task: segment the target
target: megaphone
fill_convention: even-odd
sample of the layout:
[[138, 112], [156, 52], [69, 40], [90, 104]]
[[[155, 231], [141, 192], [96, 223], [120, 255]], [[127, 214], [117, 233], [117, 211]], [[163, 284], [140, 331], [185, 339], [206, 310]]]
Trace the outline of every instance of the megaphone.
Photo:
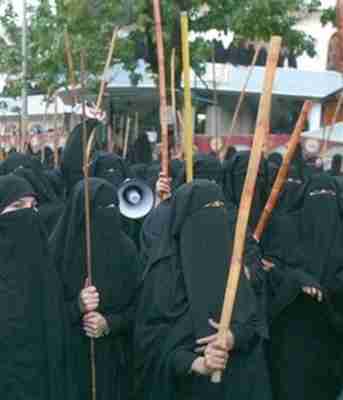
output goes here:
[[139, 219], [144, 217], [150, 212], [153, 207], [154, 203], [154, 197], [153, 192], [149, 186], [140, 180], [136, 179], [128, 179], [118, 188], [119, 207], [120, 213], [124, 216], [131, 219]]

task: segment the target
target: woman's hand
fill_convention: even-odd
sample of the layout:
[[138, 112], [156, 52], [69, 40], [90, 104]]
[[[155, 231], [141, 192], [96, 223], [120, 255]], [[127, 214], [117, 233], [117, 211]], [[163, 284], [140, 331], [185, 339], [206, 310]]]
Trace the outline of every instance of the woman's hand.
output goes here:
[[108, 324], [104, 316], [97, 312], [90, 312], [83, 317], [83, 328], [85, 332], [86, 336], [90, 337], [91, 338], [99, 338], [104, 336], [108, 334], [109, 333], [109, 329]]
[[323, 299], [323, 295], [320, 289], [313, 287], [303, 287], [302, 289], [304, 293], [310, 296], [315, 299], [319, 302], [321, 303]]
[[94, 311], [98, 308], [100, 301], [100, 297], [96, 287], [88, 285], [88, 278], [85, 283], [85, 287], [81, 292], [79, 298], [79, 307], [82, 314], [83, 314]]
[[156, 184], [155, 191], [158, 201], [157, 203], [170, 197], [171, 195], [171, 178], [166, 177], [165, 175], [161, 173], [158, 180]]
[[[219, 337], [218, 336], [219, 324], [214, 321], [211, 318], [209, 321], [210, 326], [218, 332], [214, 334], [197, 340], [197, 346], [196, 352], [203, 353], [204, 353], [205, 350], [207, 345], [212, 344], [218, 342]], [[228, 330], [225, 335], [225, 342], [227, 350], [230, 351], [234, 348], [235, 342], [234, 336], [232, 332]]]

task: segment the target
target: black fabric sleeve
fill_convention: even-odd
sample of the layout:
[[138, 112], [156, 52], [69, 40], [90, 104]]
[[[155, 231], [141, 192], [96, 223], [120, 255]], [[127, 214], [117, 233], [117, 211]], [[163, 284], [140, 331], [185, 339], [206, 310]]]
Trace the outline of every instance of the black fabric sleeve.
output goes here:
[[180, 377], [187, 375], [188, 375], [191, 369], [192, 364], [197, 357], [198, 357], [195, 353], [185, 350], [179, 350], [174, 354], [173, 359], [172, 361], [175, 374]]
[[67, 307], [69, 314], [70, 320], [72, 324], [77, 324], [81, 320], [82, 316], [79, 305], [79, 301], [78, 297], [77, 297], [72, 300], [67, 302]]
[[257, 321], [255, 315], [243, 324], [233, 324], [231, 328], [231, 332], [233, 333], [234, 337], [234, 350], [246, 350], [249, 346], [253, 339], [256, 335], [257, 329]]

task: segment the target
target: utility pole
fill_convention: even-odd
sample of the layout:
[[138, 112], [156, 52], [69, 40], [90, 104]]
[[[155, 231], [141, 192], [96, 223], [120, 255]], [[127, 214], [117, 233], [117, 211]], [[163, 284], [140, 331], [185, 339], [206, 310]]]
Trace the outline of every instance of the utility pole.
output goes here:
[[28, 120], [28, 105], [27, 82], [27, 0], [22, 0], [23, 11], [22, 30], [22, 97], [21, 120], [21, 150], [24, 151], [24, 140], [27, 132]]

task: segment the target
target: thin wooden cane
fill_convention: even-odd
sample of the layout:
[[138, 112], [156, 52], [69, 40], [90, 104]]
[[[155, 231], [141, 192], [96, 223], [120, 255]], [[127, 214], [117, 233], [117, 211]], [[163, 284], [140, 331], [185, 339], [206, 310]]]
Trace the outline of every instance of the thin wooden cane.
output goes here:
[[139, 112], [135, 112], [135, 118], [134, 135], [134, 140], [137, 140], [139, 136]]
[[[105, 77], [110, 67], [114, 52], [117, 38], [120, 29], [119, 27], [115, 27], [113, 31], [112, 37], [108, 53], [106, 62], [104, 68], [103, 74], [101, 82], [100, 89], [97, 99], [96, 106], [96, 112], [99, 112], [101, 109], [103, 98], [104, 96], [107, 83], [106, 77]], [[95, 138], [96, 131], [95, 128], [92, 132], [88, 141], [87, 148], [87, 154], [89, 153], [90, 155], [92, 149]]]
[[[92, 264], [91, 237], [91, 220], [89, 186], [89, 155], [87, 152], [87, 138], [86, 115], [86, 107], [84, 95], [85, 93], [85, 53], [82, 49], [81, 56], [81, 84], [83, 97], [82, 100], [83, 126], [83, 162], [84, 184], [85, 208], [85, 223], [86, 245], [86, 258], [87, 276], [89, 285], [93, 285]], [[92, 337], [90, 340], [91, 376], [91, 386], [92, 400], [96, 400], [97, 395], [96, 386], [96, 375], [95, 352], [95, 342]]]
[[56, 169], [58, 166], [59, 161], [58, 158], [58, 145], [59, 141], [58, 124], [58, 107], [57, 96], [55, 96], [54, 103], [54, 165]]
[[190, 69], [189, 37], [188, 20], [188, 16], [186, 12], [181, 12], [181, 29], [182, 51], [183, 79], [184, 77], [184, 127], [185, 149], [186, 163], [186, 167], [187, 183], [191, 182], [193, 179], [193, 126], [192, 103], [191, 89], [190, 76]]
[[[249, 68], [248, 73], [237, 104], [235, 110], [229, 132], [229, 138], [233, 135], [238, 119], [245, 97], [247, 88], [249, 83], [257, 61], [259, 55], [262, 47], [261, 45], [258, 45], [255, 51], [255, 53], [251, 64]], [[227, 152], [229, 147], [230, 147], [230, 143], [226, 144], [223, 152], [224, 156]]]
[[177, 116], [176, 93], [175, 84], [176, 56], [176, 52], [175, 48], [172, 49], [171, 62], [171, 72], [170, 70], [171, 76], [171, 100], [173, 119], [174, 133], [175, 143], [179, 143], [180, 139], [178, 127]]
[[113, 31], [111, 42], [106, 62], [104, 69], [103, 76], [101, 82], [100, 90], [98, 96], [96, 106], [96, 110], [98, 111], [101, 109], [103, 98], [105, 91], [107, 83], [105, 76], [109, 69], [111, 65], [112, 60], [116, 42], [120, 28], [119, 27], [115, 27]]
[[212, 68], [213, 90], [213, 94], [214, 116], [214, 129], [216, 141], [215, 146], [215, 151], [218, 158], [219, 155], [219, 140], [218, 119], [218, 100], [217, 79], [216, 67], [215, 56], [215, 47], [213, 42], [212, 51]]
[[269, 197], [254, 233], [254, 238], [259, 242], [270, 218], [272, 212], [277, 202], [287, 177], [290, 165], [297, 147], [300, 141], [301, 135], [304, 129], [310, 111], [312, 107], [312, 103], [310, 101], [306, 101], [303, 106], [301, 113], [299, 117], [295, 128], [288, 143], [286, 152], [283, 159], [283, 162], [279, 170]]
[[[264, 145], [269, 124], [268, 121], [270, 114], [271, 102], [273, 86], [281, 47], [281, 37], [272, 37], [267, 62], [262, 95], [261, 97], [254, 138], [247, 174], [244, 185], [239, 210], [235, 233], [234, 244], [227, 285], [225, 293], [224, 302], [218, 335], [220, 344], [226, 347], [226, 332], [230, 326], [242, 267], [242, 263], [246, 234], [252, 201], [255, 189], [256, 181]], [[212, 382], [217, 383], [221, 382], [221, 372], [215, 372], [212, 376]]]
[[160, 107], [161, 140], [161, 171], [167, 178], [169, 175], [169, 150], [168, 139], [167, 116], [167, 102], [166, 89], [165, 66], [163, 35], [162, 22], [161, 17], [161, 13], [160, 0], [153, 0], [153, 5], [156, 41], [159, 75], [159, 85]]
[[71, 84], [72, 88], [75, 88], [76, 84], [75, 70], [73, 60], [70, 37], [67, 28], [65, 28], [64, 33], [64, 42], [66, 55], [68, 67], [70, 84]]
[[127, 158], [128, 150], [129, 137], [130, 133], [131, 118], [128, 115], [127, 119], [125, 135], [123, 150], [123, 158], [125, 159]]

